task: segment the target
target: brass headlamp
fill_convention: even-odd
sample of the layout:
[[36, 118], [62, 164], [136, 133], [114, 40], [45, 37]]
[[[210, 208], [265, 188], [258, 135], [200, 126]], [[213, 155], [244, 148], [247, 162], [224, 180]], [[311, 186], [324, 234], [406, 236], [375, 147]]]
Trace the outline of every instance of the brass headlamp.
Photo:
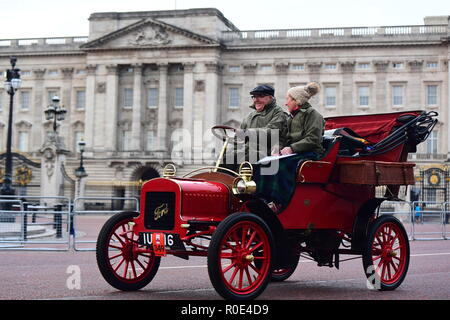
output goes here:
[[252, 165], [248, 162], [243, 162], [239, 168], [239, 177], [233, 180], [232, 188], [233, 194], [252, 194], [256, 192], [256, 183], [252, 179], [253, 173], [253, 169]]
[[176, 173], [176, 168], [174, 164], [170, 163], [163, 168], [163, 176], [164, 178], [168, 178], [175, 177]]

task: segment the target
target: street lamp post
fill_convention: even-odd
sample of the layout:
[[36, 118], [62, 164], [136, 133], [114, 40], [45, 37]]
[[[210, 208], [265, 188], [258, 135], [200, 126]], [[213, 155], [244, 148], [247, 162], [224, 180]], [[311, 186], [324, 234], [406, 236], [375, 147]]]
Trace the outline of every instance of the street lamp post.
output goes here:
[[57, 127], [58, 127], [57, 121], [60, 121], [65, 119], [66, 109], [65, 109], [59, 105], [60, 100], [58, 96], [54, 96], [52, 99], [52, 104], [50, 104], [44, 112], [46, 117], [46, 120], [53, 120], [53, 130], [56, 136]]
[[75, 176], [80, 179], [85, 177], [88, 176], [83, 165], [83, 155], [85, 148], [84, 150], [86, 143], [82, 140], [77, 142], [79, 148], [80, 154], [80, 163], [79, 167], [75, 170]]
[[15, 92], [19, 89], [21, 84], [20, 73], [20, 69], [16, 68], [17, 57], [11, 57], [10, 61], [12, 68], [6, 71], [6, 79], [4, 85], [5, 90], [9, 94], [10, 98], [10, 102], [8, 124], [5, 165], [5, 172], [4, 179], [0, 193], [3, 195], [14, 195], [15, 191], [12, 187], [12, 169], [13, 165], [11, 149], [12, 137], [13, 108], [14, 98]]
[[[78, 197], [82, 197], [84, 194], [84, 185], [83, 178], [87, 177], [88, 175], [84, 167], [83, 163], [84, 157], [83, 159], [83, 154], [85, 150], [85, 147], [86, 143], [82, 140], [77, 142], [79, 148], [80, 156], [80, 162], [79, 166], [75, 171], [75, 176], [77, 177], [76, 192], [75, 196]], [[75, 204], [75, 210], [84, 210], [84, 202], [77, 201]]]
[[[44, 110], [46, 120], [51, 122], [53, 129], [53, 131], [48, 134], [40, 151], [43, 157], [41, 164], [41, 196], [54, 198], [56, 196], [61, 196], [63, 193], [63, 189], [64, 177], [62, 167], [64, 166], [65, 156], [68, 152], [65, 148], [63, 140], [58, 134], [57, 130], [59, 126], [58, 122], [65, 119], [66, 110], [59, 105], [60, 100], [58, 96], [53, 96], [52, 101], [45, 111]], [[48, 206], [59, 205], [57, 199], [48, 199], [46, 202]]]

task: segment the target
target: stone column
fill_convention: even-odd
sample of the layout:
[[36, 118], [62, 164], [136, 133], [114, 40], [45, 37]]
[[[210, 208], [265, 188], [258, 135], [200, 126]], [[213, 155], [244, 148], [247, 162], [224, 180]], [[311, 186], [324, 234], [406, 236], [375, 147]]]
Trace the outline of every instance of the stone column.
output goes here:
[[204, 131], [206, 132], [203, 143], [204, 143], [205, 148], [203, 152], [203, 159], [207, 161], [211, 160], [215, 160], [214, 150], [218, 153], [220, 146], [218, 139], [214, 139], [214, 136], [212, 135], [211, 128], [216, 125], [221, 124], [220, 117], [220, 110], [219, 97], [220, 91], [219, 86], [221, 65], [216, 62], [209, 62], [205, 64], [206, 69], [205, 84], [205, 104], [203, 114]]
[[341, 62], [341, 69], [343, 74], [342, 93], [343, 100], [341, 105], [342, 107], [342, 114], [347, 115], [353, 114], [352, 105], [353, 107], [353, 96], [354, 92], [353, 83], [353, 75], [355, 63], [354, 61], [350, 61], [346, 62]]
[[104, 145], [106, 152], [112, 152], [117, 150], [117, 128], [118, 106], [118, 84], [119, 80], [118, 75], [118, 65], [106, 65], [107, 72], [106, 83], [106, 101], [105, 124], [105, 132], [106, 132]]
[[243, 64], [244, 75], [245, 79], [243, 87], [243, 95], [242, 93], [243, 101], [243, 107], [241, 110], [241, 114], [242, 118], [238, 120], [242, 120], [251, 110], [248, 108], [253, 102], [250, 97], [250, 91], [257, 86], [255, 72], [256, 74], [257, 64], [255, 63], [245, 63], [247, 64]]
[[95, 131], [95, 95], [96, 75], [97, 65], [87, 65], [86, 92], [85, 122], [85, 135], [86, 147], [85, 156], [93, 156], [94, 147]]
[[389, 93], [386, 74], [387, 69], [389, 65], [389, 61], [374, 61], [373, 63], [376, 69], [375, 97], [375, 109], [377, 113], [388, 112], [390, 111], [390, 98], [388, 95], [388, 91]]
[[[72, 110], [71, 105], [72, 87], [73, 89], [72, 83], [72, 79], [74, 68], [72, 67], [62, 68], [61, 72], [63, 76], [63, 82], [61, 90], [61, 106], [64, 106], [67, 111], [66, 119], [70, 119], [71, 112]], [[70, 130], [70, 125], [69, 121], [60, 121], [60, 135], [63, 136], [68, 137], [71, 135]]]
[[320, 83], [320, 71], [323, 63], [321, 62], [307, 62], [306, 65], [307, 65], [307, 69], [309, 73], [310, 77], [310, 81], [314, 81]]
[[[325, 88], [323, 84], [320, 80], [320, 73], [322, 66], [323, 62], [307, 62], [306, 64], [307, 70], [309, 74], [309, 81], [311, 82], [313, 81], [319, 83], [321, 87], [321, 92], [317, 95], [311, 98], [310, 102], [313, 106], [317, 106], [317, 107], [321, 104], [320, 101], [323, 101], [323, 106], [325, 106], [325, 100], [324, 102], [325, 92]], [[329, 116], [331, 112], [331, 114], [335, 114], [335, 109], [329, 109], [325, 107], [322, 110], [324, 116]], [[337, 103], [341, 103], [339, 102], [339, 98], [337, 95], [336, 100], [337, 98]], [[338, 92], [335, 93], [338, 94]]]
[[285, 62], [275, 63], [275, 68], [277, 76], [277, 81], [275, 85], [276, 90], [275, 91], [277, 102], [279, 106], [283, 106], [287, 90], [288, 90], [288, 86], [287, 73], [289, 69], [289, 63]]
[[183, 89], [183, 103], [182, 118], [183, 116], [182, 126], [183, 132], [185, 132], [183, 139], [183, 161], [188, 161], [185, 163], [191, 163], [193, 155], [193, 139], [194, 135], [193, 128], [193, 106], [194, 98], [193, 100], [194, 76], [193, 71], [196, 64], [191, 62], [187, 62], [182, 64], [184, 68]]
[[[35, 69], [33, 71], [35, 78], [34, 92], [33, 93], [34, 108], [32, 108], [34, 124], [41, 124], [44, 119], [44, 111], [46, 107], [44, 104], [46, 100], [44, 98], [43, 82], [43, 78], [45, 73], [45, 69]], [[33, 146], [38, 145], [42, 145], [43, 142], [42, 137], [42, 125], [33, 125], [31, 131], [31, 145]], [[46, 135], [44, 134], [44, 140]]]
[[132, 125], [132, 132], [131, 151], [138, 151], [142, 150], [142, 142], [141, 144], [142, 129], [141, 123], [142, 115], [142, 64], [134, 64], [133, 67], [134, 74], [133, 97]]
[[423, 92], [421, 76], [422, 69], [424, 60], [415, 60], [413, 61], [407, 61], [411, 72], [411, 76], [408, 85], [407, 93], [409, 93], [406, 99], [407, 105], [409, 107], [413, 107], [420, 108], [422, 107], [421, 98], [421, 93]]
[[189, 130], [187, 131], [192, 132], [193, 120], [193, 85], [194, 79], [193, 74], [193, 70], [195, 66], [195, 63], [189, 62], [183, 64], [184, 69], [183, 94], [184, 92], [183, 101], [183, 128]]
[[[446, 65], [447, 71], [447, 94], [446, 98], [447, 99], [443, 98], [442, 108], [447, 114], [447, 123], [443, 125], [447, 125], [447, 158], [446, 162], [450, 162], [450, 71], [449, 73], [450, 68], [449, 63], [450, 65], [450, 58], [447, 62], [447, 67]], [[450, 19], [449, 21], [449, 35], [450, 33]], [[450, 56], [450, 46], [449, 48], [449, 58]], [[441, 135], [441, 139], [442, 139], [444, 135]], [[443, 91], [444, 89], [444, 85], [442, 89]]]
[[158, 146], [157, 151], [167, 151], [167, 128], [168, 122], [167, 99], [167, 80], [168, 76], [167, 74], [168, 68], [168, 64], [159, 64], [159, 87], [158, 91], [159, 95], [158, 109], [157, 132]]

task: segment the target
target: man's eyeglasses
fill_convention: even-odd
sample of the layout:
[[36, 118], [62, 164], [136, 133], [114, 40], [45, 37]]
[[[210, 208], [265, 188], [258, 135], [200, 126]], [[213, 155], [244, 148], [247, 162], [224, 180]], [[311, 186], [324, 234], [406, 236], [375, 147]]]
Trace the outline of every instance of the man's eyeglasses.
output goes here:
[[268, 96], [268, 95], [263, 94], [260, 94], [256, 95], [251, 95], [252, 100], [253, 99], [262, 98]]

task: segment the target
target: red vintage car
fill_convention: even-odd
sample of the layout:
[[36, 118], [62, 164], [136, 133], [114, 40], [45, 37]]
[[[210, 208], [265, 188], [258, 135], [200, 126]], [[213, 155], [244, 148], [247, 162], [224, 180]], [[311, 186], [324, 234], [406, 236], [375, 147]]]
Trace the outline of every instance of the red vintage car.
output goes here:
[[[326, 151], [321, 160], [301, 160], [293, 173], [295, 177], [294, 191], [287, 206], [275, 213], [268, 204], [257, 192], [258, 181], [253, 180], [254, 166], [248, 162], [241, 165], [238, 173], [217, 166], [201, 168], [184, 177], [176, 177], [174, 165], [166, 166], [163, 178], [152, 179], [144, 184], [141, 191], [140, 212], [121, 212], [111, 217], [102, 228], [97, 241], [97, 262], [102, 275], [109, 284], [120, 290], [138, 290], [150, 283], [158, 271], [161, 257], [172, 255], [185, 259], [195, 255], [207, 257], [209, 277], [216, 291], [226, 299], [253, 299], [262, 293], [270, 281], [284, 281], [296, 270], [300, 256], [315, 260], [319, 266], [338, 267], [342, 255], [362, 256], [363, 268], [371, 286], [380, 290], [393, 290], [401, 284], [407, 273], [410, 254], [408, 237], [401, 222], [393, 216], [377, 214], [382, 201], [397, 199], [400, 185], [414, 184], [413, 163], [407, 162], [408, 153], [416, 152], [416, 145], [426, 139], [437, 122], [437, 112], [409, 111], [385, 114], [362, 115], [327, 118], [323, 144]], [[212, 131], [228, 142], [234, 129], [217, 125]], [[375, 186], [387, 186], [384, 197], [376, 197]]]

